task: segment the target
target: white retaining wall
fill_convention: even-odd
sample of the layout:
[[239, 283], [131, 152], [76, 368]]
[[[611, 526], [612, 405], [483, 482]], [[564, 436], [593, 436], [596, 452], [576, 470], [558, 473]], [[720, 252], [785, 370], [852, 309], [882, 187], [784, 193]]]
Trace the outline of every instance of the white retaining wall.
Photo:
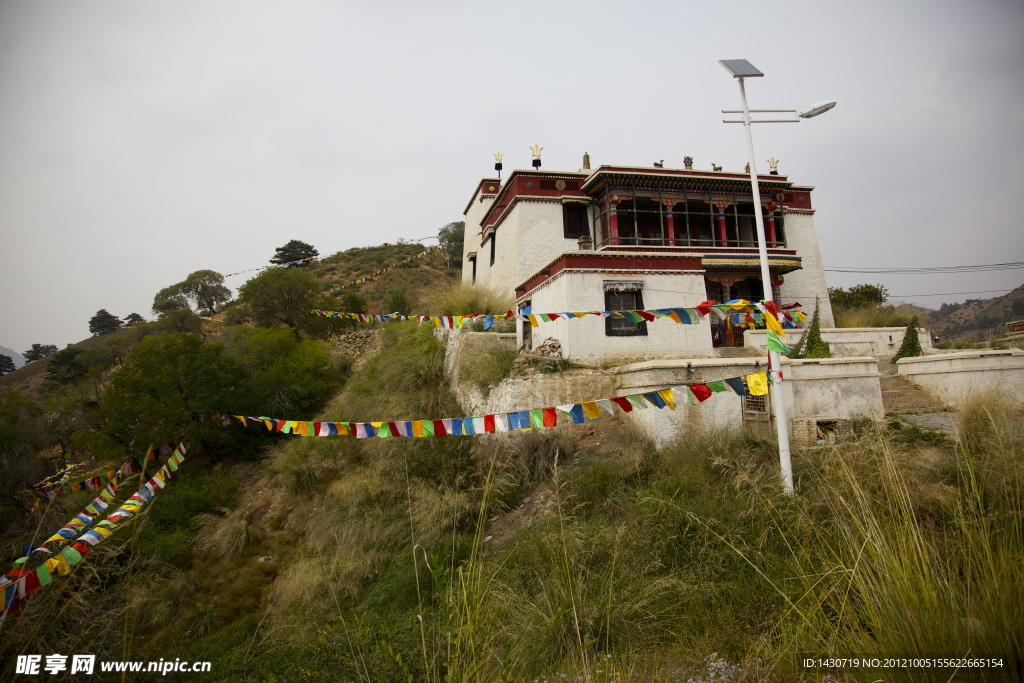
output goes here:
[[[880, 328], [824, 328], [820, 329], [822, 337], [830, 346], [834, 357], [881, 356], [894, 356], [903, 342], [906, 327], [882, 327]], [[747, 330], [744, 335], [744, 343], [746, 347], [766, 348], [766, 330]], [[922, 350], [927, 353], [933, 350], [929, 331], [918, 327], [918, 334]], [[806, 330], [787, 329], [785, 341], [791, 345], [796, 345]]]
[[962, 405], [974, 392], [997, 391], [1011, 401], [1024, 404], [1024, 351], [1017, 349], [1002, 350], [971, 350], [952, 353], [900, 359], [897, 364], [899, 374], [933, 394], [947, 405], [954, 407]]

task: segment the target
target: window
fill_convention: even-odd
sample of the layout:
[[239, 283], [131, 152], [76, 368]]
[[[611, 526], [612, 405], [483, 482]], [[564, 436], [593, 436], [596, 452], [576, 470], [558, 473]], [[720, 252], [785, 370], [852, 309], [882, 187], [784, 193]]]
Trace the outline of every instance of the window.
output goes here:
[[475, 283], [477, 276], [477, 260], [475, 255], [470, 256], [470, 260], [472, 264], [472, 282]]
[[[638, 289], [617, 290], [611, 289], [605, 289], [605, 311], [638, 310], [643, 310], [642, 292]], [[639, 322], [634, 322], [625, 317], [619, 318], [605, 318], [606, 336], [647, 336], [647, 323], [643, 321]]]
[[492, 267], [495, 262], [495, 249], [496, 235], [496, 231], [491, 233], [490, 240], [490, 257], [489, 263]]
[[587, 205], [582, 203], [574, 203], [563, 203], [563, 224], [564, 238], [571, 239], [576, 239], [590, 234], [587, 213]]

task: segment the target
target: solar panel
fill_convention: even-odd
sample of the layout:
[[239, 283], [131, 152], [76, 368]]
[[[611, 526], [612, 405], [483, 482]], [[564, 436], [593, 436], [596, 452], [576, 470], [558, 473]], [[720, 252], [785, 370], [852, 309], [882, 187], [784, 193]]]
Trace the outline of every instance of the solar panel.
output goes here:
[[735, 59], [731, 60], [719, 60], [719, 63], [735, 77], [761, 77], [765, 75], [762, 72], [752, 65], [748, 60], [742, 59]]

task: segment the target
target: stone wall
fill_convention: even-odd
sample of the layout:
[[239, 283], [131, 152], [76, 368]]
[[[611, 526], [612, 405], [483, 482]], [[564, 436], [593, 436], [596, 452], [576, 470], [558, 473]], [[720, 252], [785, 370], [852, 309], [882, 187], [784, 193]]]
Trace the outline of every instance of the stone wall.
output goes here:
[[1024, 405], [1024, 351], [1017, 349], [1002, 350], [973, 350], [901, 359], [897, 362], [898, 374], [930, 392], [948, 406], [959, 407], [973, 394], [979, 392], [996, 391], [1009, 400]]

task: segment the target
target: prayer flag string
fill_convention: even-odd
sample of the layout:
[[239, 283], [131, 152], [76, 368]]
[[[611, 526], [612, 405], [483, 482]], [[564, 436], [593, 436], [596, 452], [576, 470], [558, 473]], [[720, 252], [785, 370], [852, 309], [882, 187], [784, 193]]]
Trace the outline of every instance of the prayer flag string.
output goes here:
[[220, 414], [216, 415], [223, 425], [257, 423], [266, 427], [269, 431], [302, 436], [352, 436], [356, 438], [368, 438], [465, 436], [552, 427], [570, 422], [576, 424], [600, 419], [605, 415], [615, 415], [614, 406], [627, 413], [651, 407], [674, 410], [679, 403], [698, 405], [716, 393], [730, 392], [742, 396], [768, 394], [768, 384], [782, 381], [782, 372], [760, 372], [708, 382], [675, 386], [662, 390], [549, 407], [478, 416], [427, 420], [354, 422], [313, 421], [282, 419], [259, 416]]

